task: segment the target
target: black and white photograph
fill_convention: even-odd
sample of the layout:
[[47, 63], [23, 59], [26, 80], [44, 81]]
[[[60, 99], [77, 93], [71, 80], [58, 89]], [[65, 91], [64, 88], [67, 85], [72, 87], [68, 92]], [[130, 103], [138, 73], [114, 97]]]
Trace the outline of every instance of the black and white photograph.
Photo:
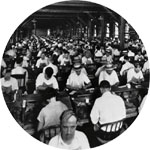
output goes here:
[[[4, 49], [2, 49], [0, 74], [1, 76], [1, 90], [2, 96], [1, 101], [4, 101], [7, 111], [11, 114], [11, 118], [16, 122], [16, 126], [38, 142], [51, 148], [55, 148], [73, 150], [77, 150], [95, 148], [100, 148], [104, 145], [119, 138], [135, 124], [141, 112], [145, 102], [148, 96], [150, 72], [148, 51], [141, 37], [132, 24], [117, 12], [109, 7], [103, 5], [92, 1], [70, 0], [66, 1], [61, 1], [40, 7], [22, 20], [11, 33], [8, 39]], [[124, 141], [125, 146], [128, 143]], [[6, 25], [9, 27], [11, 23]], [[141, 137], [137, 132], [137, 136]]]

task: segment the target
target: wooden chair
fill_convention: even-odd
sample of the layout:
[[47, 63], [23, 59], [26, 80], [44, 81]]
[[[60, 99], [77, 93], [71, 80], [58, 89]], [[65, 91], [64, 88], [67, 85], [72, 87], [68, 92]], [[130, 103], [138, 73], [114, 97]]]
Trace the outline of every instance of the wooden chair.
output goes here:
[[[97, 140], [102, 144], [104, 144], [112, 140], [121, 134], [125, 129], [124, 130], [125, 125], [124, 123], [124, 119], [117, 121], [109, 123], [108, 123], [101, 125], [100, 126], [98, 131], [96, 131], [97, 133], [100, 132], [99, 135], [101, 136], [96, 136]], [[102, 131], [102, 135], [101, 133]]]
[[39, 140], [44, 143], [47, 144], [48, 144], [52, 137], [53, 137], [58, 134], [59, 134], [60, 130], [60, 125], [54, 125], [52, 126], [51, 126], [47, 128], [40, 131], [39, 136]]

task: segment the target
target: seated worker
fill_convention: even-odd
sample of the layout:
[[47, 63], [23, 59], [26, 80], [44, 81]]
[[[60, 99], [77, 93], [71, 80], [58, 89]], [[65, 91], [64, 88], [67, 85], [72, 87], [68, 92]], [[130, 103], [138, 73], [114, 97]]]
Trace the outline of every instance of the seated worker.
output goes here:
[[88, 77], [85, 73], [81, 72], [81, 64], [75, 63], [74, 66], [74, 72], [70, 74], [67, 80], [66, 87], [67, 89], [72, 90], [76, 90], [74, 91], [82, 89], [86, 89], [92, 86], [91, 82]]
[[58, 63], [62, 66], [71, 65], [72, 61], [71, 63], [71, 57], [70, 59], [69, 52], [67, 50], [63, 50], [63, 52], [58, 58]]
[[106, 49], [106, 53], [107, 54], [103, 55], [102, 59], [108, 61], [106, 62], [112, 63], [113, 61], [112, 50], [108, 48]]
[[22, 67], [23, 59], [24, 58], [20, 57], [16, 59], [16, 62], [14, 70], [13, 68], [11, 73], [12, 75], [19, 74], [26, 74], [25, 78], [26, 80], [25, 79], [26, 83], [28, 79], [28, 71]]
[[127, 74], [127, 81], [128, 83], [139, 84], [143, 81], [144, 81], [143, 73], [142, 73], [140, 64], [137, 62], [133, 65], [136, 66], [134, 68], [129, 70]]
[[98, 81], [99, 85], [103, 80], [107, 80], [110, 84], [111, 86], [115, 86], [119, 85], [119, 81], [118, 76], [115, 70], [114, 69], [113, 64], [109, 64], [109, 63], [106, 65], [105, 66], [101, 72], [100, 71], [99, 79], [99, 83]]
[[[103, 80], [100, 84], [100, 86], [99, 87], [102, 94], [102, 96], [96, 99], [96, 100], [91, 111], [90, 116], [91, 120], [94, 125], [94, 130], [97, 131], [96, 134], [98, 136], [102, 138], [105, 132], [106, 128], [104, 125], [101, 129], [100, 125], [117, 121], [124, 119], [126, 116], [126, 111], [125, 104], [123, 100], [120, 96], [112, 94], [111, 91], [111, 87], [109, 82], [105, 80]], [[117, 130], [119, 131], [119, 127]], [[110, 128], [109, 129], [110, 131]]]
[[86, 135], [82, 132], [76, 130], [77, 124], [77, 119], [73, 111], [71, 110], [67, 110], [63, 112], [60, 118], [60, 122], [61, 124], [60, 129], [60, 133], [51, 139], [49, 143], [50, 146], [53, 146], [57, 148], [72, 150], [77, 150], [86, 149], [90, 148], [89, 145], [88, 139], [87, 139]]
[[50, 67], [48, 67], [46, 68], [44, 73], [39, 74], [36, 80], [36, 89], [37, 91], [42, 93], [48, 88], [52, 88], [56, 90], [57, 90], [59, 89], [57, 80], [56, 79], [53, 75], [53, 69]]
[[11, 77], [11, 69], [8, 69], [4, 71], [4, 77], [2, 78], [1, 79], [2, 93], [3, 91], [4, 98], [6, 102], [14, 101], [14, 94], [17, 92], [18, 88], [18, 82], [15, 78]]
[[124, 56], [124, 60], [125, 64], [124, 63], [121, 69], [120, 74], [121, 76], [126, 75], [128, 70], [135, 67], [134, 66], [133, 64], [129, 62], [129, 57], [128, 56]]
[[60, 120], [59, 119], [63, 111], [67, 110], [68, 109], [67, 106], [60, 101], [56, 101], [56, 93], [54, 92], [50, 93], [47, 93], [45, 97], [48, 103], [45, 107], [42, 108], [37, 118], [38, 122], [39, 120], [38, 124], [37, 131], [41, 131], [39, 130], [44, 129], [51, 126], [60, 124]]
[[102, 57], [105, 51], [104, 48], [104, 46], [101, 46], [101, 47], [98, 45], [97, 44], [94, 54], [95, 57]]
[[137, 54], [136, 56], [135, 54], [134, 60], [136, 61], [140, 61], [144, 60], [144, 56], [142, 54], [140, 49]]
[[47, 56], [46, 58], [44, 51], [41, 55], [41, 57], [37, 60], [36, 65], [37, 68], [43, 68], [48, 65], [48, 61]]
[[47, 67], [51, 67], [53, 70], [53, 75], [56, 76], [58, 72], [58, 68], [55, 64], [54, 66], [54, 61], [52, 57], [53, 56], [49, 56], [48, 60], [48, 64], [45, 68], [44, 66], [43, 73]]
[[92, 55], [91, 57], [91, 53], [88, 49], [86, 52], [85, 50], [85, 53], [83, 57], [82, 58], [82, 64], [86, 65], [91, 64], [93, 64]]
[[125, 49], [121, 52], [121, 56], [119, 60], [120, 62], [124, 62], [124, 57], [127, 56], [128, 56], [128, 49], [127, 48]]

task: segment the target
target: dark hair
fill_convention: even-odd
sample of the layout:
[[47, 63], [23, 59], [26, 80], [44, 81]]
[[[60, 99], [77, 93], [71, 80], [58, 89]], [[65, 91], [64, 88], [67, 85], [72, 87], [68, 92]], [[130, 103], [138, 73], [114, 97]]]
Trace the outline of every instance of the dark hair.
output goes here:
[[72, 109], [67, 109], [69, 110], [65, 110], [64, 113], [63, 111], [60, 117], [60, 122], [62, 123], [63, 120], [67, 120], [72, 116], [73, 116], [77, 119], [76, 115], [75, 114]]
[[139, 65], [141, 67], [140, 63], [137, 61], [134, 63], [135, 68], [137, 68]]
[[47, 89], [43, 92], [43, 96], [45, 100], [52, 98], [52, 97], [56, 97], [57, 95], [57, 93], [56, 89], [52, 88], [53, 87], [50, 87], [46, 88]]
[[19, 64], [21, 64], [23, 62], [23, 58], [21, 57], [20, 57], [16, 59], [16, 63]]
[[125, 56], [124, 57], [125, 60], [129, 60], [129, 58], [127, 55]]
[[53, 69], [51, 67], [47, 67], [45, 70], [45, 74], [49, 77], [47, 78], [51, 78], [53, 74]]
[[101, 88], [111, 88], [110, 84], [107, 80], [103, 80], [103, 82], [102, 80], [99, 86]]

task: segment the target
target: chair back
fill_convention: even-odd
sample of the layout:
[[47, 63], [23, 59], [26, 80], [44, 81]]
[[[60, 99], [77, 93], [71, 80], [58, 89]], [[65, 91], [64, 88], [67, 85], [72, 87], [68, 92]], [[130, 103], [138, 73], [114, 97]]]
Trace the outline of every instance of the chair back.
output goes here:
[[121, 128], [123, 124], [123, 120], [118, 120], [120, 121], [117, 121], [109, 123], [104, 124], [100, 126], [101, 128], [102, 129], [106, 132], [117, 132], [120, 128], [121, 130]]
[[[124, 119], [121, 119], [121, 120], [113, 122], [108, 123], [101, 125], [100, 126], [100, 130], [103, 132], [99, 134], [101, 136], [97, 136], [98, 141], [99, 141], [103, 144], [111, 140], [112, 140], [118, 136], [122, 133], [123, 123], [124, 123]], [[100, 132], [99, 130], [96, 132]]]
[[60, 133], [60, 125], [54, 125], [49, 127], [45, 129], [43, 129], [40, 133], [39, 137], [40, 139], [39, 140], [44, 143], [47, 144], [48, 144], [51, 139], [51, 138]]

